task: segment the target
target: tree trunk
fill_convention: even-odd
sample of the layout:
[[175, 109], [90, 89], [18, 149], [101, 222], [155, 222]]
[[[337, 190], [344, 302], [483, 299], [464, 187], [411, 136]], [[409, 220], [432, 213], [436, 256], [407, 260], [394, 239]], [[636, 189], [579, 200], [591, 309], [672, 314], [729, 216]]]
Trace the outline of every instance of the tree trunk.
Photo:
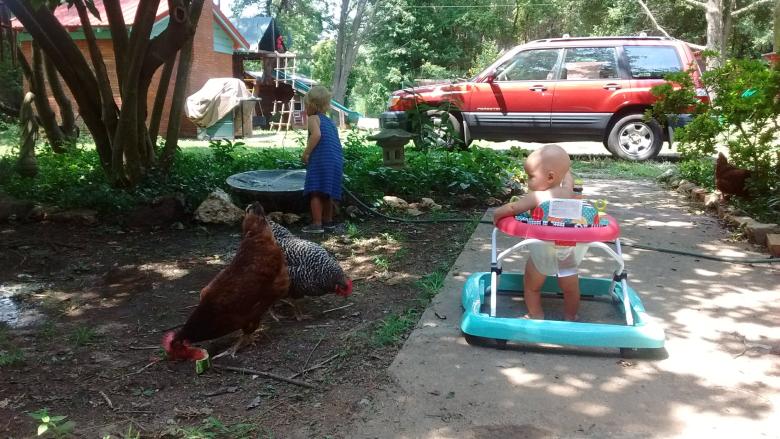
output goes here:
[[708, 0], [706, 6], [705, 13], [707, 25], [706, 42], [707, 48], [717, 52], [719, 56], [710, 60], [709, 67], [712, 68], [722, 65], [723, 59], [725, 52], [723, 37], [724, 35], [723, 7], [722, 0]]
[[169, 60], [165, 65], [160, 78], [150, 121], [149, 130], [149, 136], [156, 145], [157, 138], [159, 134], [159, 128], [169, 85], [171, 78], [176, 58], [174, 57]]
[[[774, 29], [773, 48], [775, 54], [780, 54], [780, 0], [775, 0], [774, 11]], [[780, 67], [780, 61], [775, 65]]]
[[38, 116], [46, 134], [50, 145], [53, 151], [57, 153], [62, 153], [66, 152], [64, 145], [63, 134], [59, 127], [56, 116], [49, 103], [44, 73], [43, 60], [43, 56], [37, 43], [34, 40], [32, 46], [33, 51], [32, 58], [32, 77], [31, 88], [35, 97], [35, 104]]
[[72, 103], [65, 93], [56, 70], [50, 59], [44, 56], [44, 65], [48, 82], [52, 90], [52, 94], [59, 108], [60, 116], [62, 123], [61, 130], [66, 137], [73, 138], [79, 137], [78, 135]]
[[178, 148], [178, 138], [183, 114], [184, 102], [187, 91], [191, 69], [193, 49], [193, 41], [191, 38], [181, 50], [180, 54], [170, 112], [168, 122], [168, 127], [165, 144], [160, 159], [161, 165], [164, 169], [168, 169], [172, 163], [175, 153]]
[[344, 104], [348, 84], [348, 80], [360, 47], [365, 36], [365, 29], [369, 27], [377, 8], [372, 8], [368, 19], [364, 19], [366, 10], [369, 6], [368, 0], [357, 0], [354, 18], [349, 22], [349, 14], [350, 4], [349, 0], [342, 0], [335, 55], [333, 83], [333, 99]]

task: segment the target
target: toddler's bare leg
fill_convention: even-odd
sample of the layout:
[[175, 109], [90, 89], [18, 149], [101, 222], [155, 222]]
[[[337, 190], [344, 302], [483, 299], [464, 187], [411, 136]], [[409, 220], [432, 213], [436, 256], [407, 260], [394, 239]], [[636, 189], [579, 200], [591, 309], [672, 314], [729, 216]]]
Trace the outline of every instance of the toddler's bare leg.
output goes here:
[[538, 271], [529, 257], [525, 267], [524, 278], [524, 300], [528, 311], [527, 318], [536, 319], [544, 319], [544, 313], [541, 304], [541, 289], [546, 277], [544, 274]]
[[323, 202], [322, 217], [323, 223], [331, 223], [333, 220], [334, 209], [334, 205], [333, 200], [329, 197], [324, 197]]
[[558, 282], [564, 296], [564, 318], [568, 321], [576, 321], [580, 302], [580, 295], [578, 275], [571, 275], [573, 276], [559, 277]]
[[310, 207], [312, 219], [312, 224], [320, 226], [322, 223], [324, 207], [324, 204], [329, 202], [329, 200], [323, 200], [322, 194], [314, 192], [310, 194]]

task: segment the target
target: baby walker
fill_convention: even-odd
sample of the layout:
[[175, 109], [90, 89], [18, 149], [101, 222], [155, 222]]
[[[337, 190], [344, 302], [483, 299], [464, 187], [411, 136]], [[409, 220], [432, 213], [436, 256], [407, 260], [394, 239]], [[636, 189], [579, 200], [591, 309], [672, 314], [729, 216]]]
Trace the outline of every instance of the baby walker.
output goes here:
[[[596, 208], [579, 200], [554, 200], [544, 203], [533, 212], [501, 219], [492, 231], [491, 250], [491, 272], [475, 272], [467, 280], [463, 288], [462, 296], [463, 316], [460, 328], [468, 340], [494, 339], [499, 348], [504, 348], [508, 340], [536, 344], [570, 345], [590, 347], [619, 348], [624, 356], [639, 353], [657, 355], [664, 348], [665, 334], [661, 327], [650, 320], [636, 292], [629, 286], [619, 238], [620, 230], [616, 220], [604, 212], [605, 200]], [[572, 246], [580, 243], [589, 248], [599, 248], [615, 261], [616, 267], [612, 279], [580, 277], [579, 282], [582, 301], [599, 300], [611, 302], [623, 317], [616, 323], [524, 319], [522, 313], [501, 313], [498, 306], [501, 296], [523, 296], [523, 273], [502, 273], [501, 262], [512, 253], [530, 245], [552, 241], [557, 246]], [[496, 241], [498, 231], [523, 240], [498, 254]], [[560, 294], [556, 278], [548, 276], [542, 289], [542, 298]], [[605, 243], [615, 242], [615, 250]], [[570, 210], [580, 209], [579, 217]]]

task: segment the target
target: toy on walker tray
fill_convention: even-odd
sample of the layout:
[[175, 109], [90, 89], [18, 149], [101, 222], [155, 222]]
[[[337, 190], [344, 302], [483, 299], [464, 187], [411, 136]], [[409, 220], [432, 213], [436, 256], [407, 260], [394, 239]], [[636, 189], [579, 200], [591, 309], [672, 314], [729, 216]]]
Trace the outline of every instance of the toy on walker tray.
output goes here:
[[[476, 272], [467, 279], [462, 291], [462, 304], [464, 311], [460, 328], [468, 340], [479, 338], [495, 340], [499, 348], [505, 347], [508, 340], [536, 344], [570, 345], [592, 347], [618, 348], [624, 356], [639, 352], [655, 355], [663, 353], [665, 338], [664, 330], [649, 318], [636, 292], [629, 286], [619, 239], [620, 230], [617, 221], [605, 212], [606, 201], [593, 202], [594, 206], [577, 199], [553, 199], [526, 213], [501, 219], [493, 230], [491, 244], [491, 272]], [[502, 273], [501, 262], [512, 253], [530, 245], [552, 241], [556, 246], [584, 245], [588, 248], [600, 248], [615, 262], [616, 267], [612, 278], [579, 277], [579, 282], [582, 300], [602, 300], [615, 306], [622, 318], [617, 322], [593, 322], [525, 319], [522, 313], [499, 311], [500, 296], [523, 297], [523, 273]], [[511, 236], [522, 238], [520, 242], [499, 253], [495, 242], [499, 231]], [[554, 296], [560, 293], [555, 277], [548, 276], [542, 288], [542, 296]], [[613, 241], [615, 246], [614, 250], [606, 243]]]

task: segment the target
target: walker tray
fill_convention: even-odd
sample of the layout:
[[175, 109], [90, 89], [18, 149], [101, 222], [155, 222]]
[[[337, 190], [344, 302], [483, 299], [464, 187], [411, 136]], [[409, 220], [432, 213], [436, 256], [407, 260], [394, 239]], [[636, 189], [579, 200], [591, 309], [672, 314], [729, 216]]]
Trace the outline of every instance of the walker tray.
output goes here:
[[[501, 310], [508, 310], [491, 318], [490, 307], [491, 272], [477, 272], [470, 276], [463, 287], [462, 304], [464, 311], [461, 323], [461, 331], [468, 336], [495, 339], [501, 347], [508, 340], [529, 343], [631, 349], [659, 349], [664, 347], [665, 334], [662, 328], [649, 320], [641, 301], [635, 291], [629, 285], [625, 295], [620, 282], [614, 284], [614, 291], [610, 293], [611, 279], [580, 277], [580, 287], [583, 304], [589, 301], [603, 301], [599, 308], [617, 309], [613, 313], [625, 318], [625, 308], [630, 309], [633, 316], [633, 325], [629, 326], [626, 322], [604, 317], [598, 322], [573, 322], [553, 320], [534, 320], [522, 318], [522, 313], [508, 315], [510, 307], [502, 305]], [[498, 300], [523, 296], [523, 275], [518, 273], [503, 273], [497, 295]], [[543, 298], [561, 294], [555, 277], [548, 277], [542, 289]], [[625, 296], [630, 300], [627, 308], [623, 302]]]

